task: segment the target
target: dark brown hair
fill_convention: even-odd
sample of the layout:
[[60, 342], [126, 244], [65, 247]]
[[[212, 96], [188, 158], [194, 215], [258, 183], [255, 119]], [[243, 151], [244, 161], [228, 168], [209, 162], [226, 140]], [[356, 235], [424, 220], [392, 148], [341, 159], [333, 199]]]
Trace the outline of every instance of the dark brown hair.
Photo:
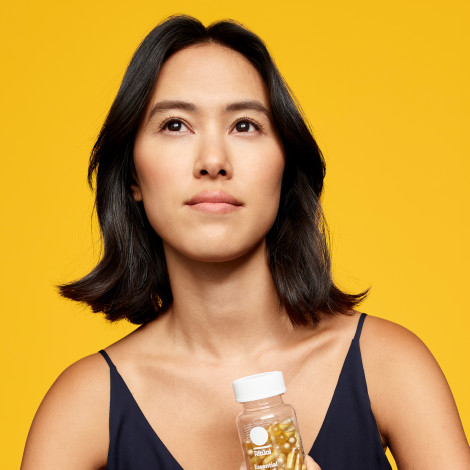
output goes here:
[[131, 189], [134, 174], [133, 151], [135, 136], [163, 63], [175, 52], [192, 45], [204, 43], [216, 43], [235, 50], [247, 58], [260, 74], [267, 88], [274, 122], [282, 142], [286, 158], [278, 215], [266, 238], [269, 266], [279, 295], [280, 303], [286, 310], [293, 324], [300, 325], [319, 322], [318, 312], [347, 313], [366, 296], [366, 292], [355, 295], [343, 292], [333, 284], [325, 224], [319, 200], [322, 191], [325, 168], [323, 157], [290, 92], [261, 39], [234, 21], [221, 21], [205, 27], [196, 19], [186, 16], [175, 16], [166, 20], [149, 33], [136, 51], [125, 74], [123, 81], [92, 151], [88, 175], [90, 186], [96, 174], [96, 208], [102, 236], [103, 254], [101, 261], [90, 273], [81, 279], [59, 287], [61, 294], [68, 298], [89, 304], [94, 312], [103, 312], [110, 321], [126, 318], [133, 323], [140, 324], [150, 321], [168, 308], [172, 302], [172, 293], [161, 239], [148, 222], [142, 203], [134, 200]]

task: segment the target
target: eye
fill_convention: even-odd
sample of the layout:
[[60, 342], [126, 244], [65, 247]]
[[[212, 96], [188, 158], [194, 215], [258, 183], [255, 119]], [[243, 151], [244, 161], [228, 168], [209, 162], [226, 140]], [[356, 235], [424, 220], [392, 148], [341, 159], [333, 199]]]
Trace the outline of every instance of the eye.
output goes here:
[[244, 133], [248, 133], [261, 130], [260, 129], [260, 125], [250, 120], [244, 119], [239, 121], [235, 124], [234, 128], [236, 132]]
[[182, 132], [183, 132], [189, 129], [186, 126], [181, 120], [172, 118], [164, 122], [161, 126], [161, 130], [164, 131], [168, 131], [173, 133]]

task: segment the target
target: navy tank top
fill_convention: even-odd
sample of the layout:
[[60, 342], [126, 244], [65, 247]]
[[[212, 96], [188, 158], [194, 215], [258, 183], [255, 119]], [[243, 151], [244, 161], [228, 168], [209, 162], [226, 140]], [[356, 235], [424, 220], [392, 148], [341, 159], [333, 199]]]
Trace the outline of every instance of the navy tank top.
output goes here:
[[[371, 409], [362, 362], [359, 340], [365, 316], [363, 312], [359, 320], [356, 332], [343, 365], [335, 390], [322, 426], [309, 454], [318, 463], [322, 470], [392, 470], [381, 443], [379, 432]], [[100, 351], [110, 368], [110, 407], [109, 424], [110, 440], [107, 465], [107, 470], [182, 470], [182, 468], [157, 435], [145, 417], [127, 386], [106, 352]]]

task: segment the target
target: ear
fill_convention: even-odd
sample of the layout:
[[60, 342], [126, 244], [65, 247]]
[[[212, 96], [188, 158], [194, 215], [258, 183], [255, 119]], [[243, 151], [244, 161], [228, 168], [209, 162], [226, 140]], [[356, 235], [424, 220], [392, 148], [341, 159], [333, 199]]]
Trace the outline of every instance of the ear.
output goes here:
[[135, 201], [139, 201], [138, 202], [143, 200], [141, 190], [138, 184], [131, 184], [131, 188], [133, 196]]

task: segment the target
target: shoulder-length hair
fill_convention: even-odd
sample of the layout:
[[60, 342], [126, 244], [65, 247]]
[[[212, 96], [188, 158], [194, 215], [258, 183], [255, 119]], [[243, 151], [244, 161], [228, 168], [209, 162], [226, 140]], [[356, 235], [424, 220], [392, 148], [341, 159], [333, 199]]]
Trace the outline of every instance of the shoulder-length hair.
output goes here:
[[248, 59], [261, 76], [267, 88], [274, 122], [283, 146], [286, 162], [282, 185], [279, 210], [275, 222], [266, 237], [268, 262], [279, 297], [280, 304], [286, 311], [293, 325], [316, 324], [319, 320], [319, 312], [347, 313], [366, 296], [366, 291], [356, 295], [343, 292], [333, 284], [325, 223], [319, 200], [322, 191], [325, 172], [324, 159], [289, 90], [262, 40], [250, 31], [233, 21], [221, 21], [205, 27], [196, 19], [186, 16], [175, 16], [168, 19], [151, 31], [137, 49], [129, 65], [119, 90], [92, 151], [88, 173], [90, 187], [96, 175], [96, 208], [101, 231], [103, 251], [101, 260], [91, 272], [80, 280], [59, 286], [60, 292], [64, 297], [89, 304], [94, 312], [103, 312], [110, 321], [125, 318], [136, 324], [142, 324], [155, 318], [171, 305], [173, 298], [161, 239], [148, 222], [142, 203], [134, 201], [131, 186], [134, 182], [133, 148], [137, 131], [150, 99], [162, 65], [175, 52], [196, 44], [213, 43], [233, 49]]

